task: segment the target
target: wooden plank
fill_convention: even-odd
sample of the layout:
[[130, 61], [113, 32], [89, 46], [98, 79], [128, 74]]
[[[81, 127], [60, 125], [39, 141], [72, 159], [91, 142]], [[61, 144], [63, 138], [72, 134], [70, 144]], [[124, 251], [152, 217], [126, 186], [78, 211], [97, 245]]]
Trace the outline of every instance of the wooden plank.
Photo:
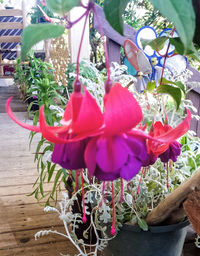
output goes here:
[[[22, 157], [21, 159], [19, 158], [19, 162], [15, 162], [17, 157], [19, 157], [19, 154], [16, 158], [14, 157], [12, 157], [8, 160], [10, 161], [9, 163], [7, 162], [4, 163], [1, 159], [3, 159], [2, 157], [0, 160], [1, 163], [2, 161], [2, 166], [0, 166], [0, 173], [3, 172], [13, 170], [11, 171], [15, 172], [15, 170], [24, 170], [24, 175], [27, 172], [33, 174], [33, 170], [37, 171], [36, 166], [33, 162], [33, 158], [29, 157]], [[26, 162], [29, 161], [31, 162]]]
[[[53, 213], [45, 213], [42, 206], [38, 204], [36, 199], [33, 196], [29, 197], [26, 194], [33, 191], [32, 185], [38, 174], [36, 170], [35, 162], [33, 163], [35, 147], [40, 136], [34, 139], [31, 153], [28, 148], [28, 138], [29, 132], [23, 129], [10, 120], [5, 113], [0, 114], [0, 132], [1, 136], [0, 145], [1, 150], [0, 159], [0, 256], [19, 256], [60, 255], [59, 252], [65, 253], [70, 253], [72, 256], [76, 254], [71, 245], [65, 238], [55, 235], [46, 236], [36, 241], [34, 239], [34, 234], [38, 231], [45, 229], [55, 229], [64, 233], [63, 223], [59, 219], [57, 214]], [[15, 113], [18, 118], [24, 122], [26, 119], [26, 113]], [[47, 184], [47, 190], [52, 188], [53, 184]], [[46, 198], [40, 201], [44, 204]], [[61, 197], [61, 192], [59, 195], [59, 200]], [[6, 94], [2, 92], [0, 95]], [[14, 105], [19, 103], [16, 101]]]
[[68, 240], [64, 241], [57, 241], [56, 239], [56, 242], [53, 241], [49, 243], [44, 243], [41, 245], [36, 244], [35, 246], [29, 246], [20, 248], [16, 248], [0, 249], [0, 255], [3, 256], [49, 256], [57, 256], [61, 255], [60, 252], [63, 255], [73, 255], [78, 254], [76, 250], [73, 246]]
[[[200, 72], [196, 70], [196, 69], [192, 67], [188, 64], [187, 69], [190, 69], [188, 70], [192, 71], [193, 74], [188, 80], [188, 84], [190, 88], [190, 84], [189, 82], [199, 82], [200, 80]], [[193, 87], [193, 91], [198, 92], [196, 93], [200, 94], [200, 88], [199, 86], [194, 88]]]
[[113, 62], [121, 63], [120, 62], [121, 55], [120, 50], [120, 45], [116, 43], [111, 39], [108, 38], [107, 42], [106, 40], [108, 51], [109, 60], [110, 64]]
[[[16, 62], [12, 61], [8, 61], [10, 62], [2, 62], [0, 65], [1, 66], [12, 66], [16, 65]], [[5, 74], [4, 76], [6, 76]]]
[[[199, 98], [199, 94], [196, 92], [192, 90], [192, 91], [189, 92], [187, 96], [187, 98], [191, 100], [193, 103], [193, 104], [197, 109], [198, 112], [199, 105], [199, 101], [198, 103]], [[198, 122], [195, 118], [192, 118], [191, 121], [190, 125], [190, 129], [196, 132], [197, 134]], [[192, 111], [193, 112], [191, 113], [196, 115], [198, 113], [196, 113]]]
[[[4, 76], [4, 71], [2, 66], [0, 66], [0, 77]], [[0, 51], [0, 64], [2, 61], [2, 53]]]
[[[196, 93], [196, 104], [198, 104], [197, 111], [198, 109], [198, 116], [200, 116], [200, 94], [198, 93]], [[197, 121], [197, 131], [196, 132], [198, 137], [200, 137], [200, 121]]]
[[18, 9], [4, 9], [0, 10], [0, 16], [22, 16], [23, 12], [22, 14], [22, 10]]
[[[5, 189], [5, 187], [0, 187], [0, 195], [1, 197], [5, 196], [14, 195], [26, 195], [30, 194], [33, 190], [32, 184], [25, 184], [23, 185], [19, 185], [9, 186], [8, 189]], [[44, 183], [44, 191], [47, 192], [51, 191], [53, 186], [53, 183]]]
[[[44, 237], [42, 237], [36, 241], [35, 242], [34, 236], [37, 231], [41, 231], [39, 230], [25, 230], [23, 231], [18, 231], [10, 233], [5, 233], [0, 235], [0, 246], [1, 250], [0, 249], [0, 254], [1, 256], [1, 251], [3, 249], [7, 249], [14, 248], [32, 246], [41, 245], [45, 243], [47, 243], [59, 241], [64, 241], [67, 239], [57, 235], [52, 234]], [[52, 229], [53, 231], [53, 226]]]
[[23, 29], [23, 24], [20, 22], [0, 22], [0, 28], [3, 29]]
[[[35, 199], [35, 203], [29, 204], [24, 204], [12, 206], [12, 205], [5, 206], [1, 200], [0, 199], [1, 206], [1, 211], [6, 213], [7, 213], [10, 218], [13, 215], [15, 215], [19, 217], [19, 219], [21, 215], [21, 217], [28, 216], [36, 216], [44, 214], [43, 215], [53, 214], [55, 213], [45, 213], [44, 210], [44, 206], [41, 205], [36, 202], [36, 200]], [[59, 206], [57, 204], [57, 206], [59, 210]], [[2, 210], [3, 208], [5, 210], [3, 211]], [[4, 214], [2, 213], [0, 213], [0, 214]]]
[[[10, 173], [9, 171], [5, 172], [0, 172], [0, 178], [1, 176], [0, 183], [0, 187], [12, 186], [17, 185], [31, 184], [32, 185], [35, 181], [37, 177], [38, 179], [39, 174], [37, 173], [36, 168], [31, 172], [26, 172], [26, 170], [17, 171]], [[48, 183], [51, 184], [52, 184], [55, 176], [56, 176], [56, 170], [52, 177], [52, 181]]]
[[[29, 214], [23, 214], [23, 212], [20, 216], [19, 214], [15, 213], [14, 208], [13, 211], [6, 213], [4, 210], [4, 214], [0, 214], [1, 219], [0, 220], [0, 236], [4, 233], [20, 231], [25, 230], [37, 230], [35, 231], [46, 228], [50, 228], [53, 226], [59, 226], [63, 231], [64, 233], [64, 227], [62, 222], [59, 218], [58, 214], [49, 213], [49, 214], [44, 212], [40, 210], [40, 214], [36, 215], [32, 215], [35, 210], [35, 209], [31, 209], [34, 211], [28, 215]], [[34, 204], [35, 208], [39, 206], [35, 205]], [[9, 210], [11, 209], [7, 208], [5, 208]]]
[[[9, 186], [13, 186], [17, 184], [18, 185], [33, 184], [37, 178], [39, 176], [37, 175], [19, 175], [21, 176], [17, 176], [5, 177], [5, 175], [3, 180], [2, 176], [1, 176], [0, 183], [0, 187], [4, 187], [4, 188]], [[1, 175], [1, 171], [0, 174]]]
[[7, 42], [12, 43], [17, 42], [21, 42], [21, 36], [0, 36], [0, 43]]
[[[123, 46], [124, 42], [126, 39], [135, 40], [135, 36], [137, 31], [132, 27], [130, 25], [124, 24], [124, 36], [120, 35], [117, 31], [112, 28], [106, 19], [105, 16], [104, 12], [102, 8], [96, 4], [95, 3], [95, 8], [97, 12], [98, 16], [102, 26], [104, 35], [109, 38], [113, 40], [116, 43], [122, 46]], [[99, 32], [99, 25], [97, 21], [95, 14], [93, 24], [94, 28], [98, 30]]]
[[12, 172], [11, 172], [8, 170], [0, 170], [0, 174], [1, 180], [5, 180], [13, 178], [11, 179], [15, 180], [15, 178], [21, 178], [21, 179], [25, 176], [37, 177], [37, 172], [35, 167], [32, 168], [29, 168], [28, 171], [25, 172], [25, 168], [18, 168], [12, 169]]
[[[37, 200], [33, 197], [35, 196], [30, 196], [30, 197], [26, 195], [22, 194], [20, 195], [9, 195], [1, 197], [1, 201], [5, 207], [10, 205], [17, 206], [33, 204], [37, 203]], [[43, 198], [40, 202], [41, 206], [42, 204], [44, 205], [46, 200], [44, 199]]]
[[0, 78], [6, 79], [10, 79], [14, 77], [12, 76], [10, 76], [0, 75]]

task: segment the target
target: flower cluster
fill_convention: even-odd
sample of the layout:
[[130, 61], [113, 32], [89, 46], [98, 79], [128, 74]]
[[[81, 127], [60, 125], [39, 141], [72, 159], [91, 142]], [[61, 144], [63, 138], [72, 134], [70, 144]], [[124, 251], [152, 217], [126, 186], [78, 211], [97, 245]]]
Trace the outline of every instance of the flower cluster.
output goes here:
[[167, 124], [163, 124], [160, 122], [155, 122], [152, 126], [150, 132], [146, 133], [141, 127], [143, 116], [141, 108], [133, 95], [129, 92], [127, 88], [122, 87], [120, 83], [115, 83], [104, 97], [104, 113], [102, 113], [96, 102], [85, 87], [83, 92], [77, 90], [72, 93], [65, 110], [64, 115], [58, 127], [51, 127], [46, 124], [44, 113], [44, 106], [40, 110], [40, 126], [33, 126], [22, 123], [15, 117], [11, 110], [10, 105], [11, 97], [7, 103], [7, 113], [14, 121], [23, 127], [36, 132], [41, 132], [44, 138], [55, 144], [52, 157], [52, 161], [60, 165], [64, 168], [72, 170], [78, 170], [82, 168], [87, 168], [90, 176], [96, 176], [99, 180], [106, 181], [112, 181], [120, 177], [128, 181], [131, 179], [140, 171], [141, 167], [145, 167], [154, 163], [158, 156], [162, 162], [167, 163], [170, 159], [175, 162], [180, 154], [180, 145], [176, 140], [186, 132], [189, 128], [191, 113], [187, 109], [187, 116], [177, 127], [173, 128]]

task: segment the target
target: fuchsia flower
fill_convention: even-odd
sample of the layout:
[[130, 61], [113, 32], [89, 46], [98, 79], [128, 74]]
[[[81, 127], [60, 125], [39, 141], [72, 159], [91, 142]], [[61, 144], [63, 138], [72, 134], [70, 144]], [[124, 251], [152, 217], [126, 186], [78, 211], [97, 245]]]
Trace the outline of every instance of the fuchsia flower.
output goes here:
[[143, 161], [145, 161], [147, 157], [147, 153], [146, 142], [144, 138], [140, 136], [131, 136], [126, 133], [133, 128], [142, 120], [143, 116], [142, 111], [138, 103], [131, 93], [127, 89], [122, 87], [118, 82], [111, 88], [109, 93], [105, 95], [104, 100], [105, 109], [104, 116], [104, 123], [105, 125], [103, 133], [90, 139], [85, 151], [85, 161], [90, 175], [95, 176], [100, 180], [114, 180], [120, 177], [129, 180], [138, 173], [142, 165]]
[[[177, 157], [180, 155], [181, 151], [181, 144], [176, 141], [174, 141], [166, 145], [167, 149], [165, 150], [164, 144], [162, 148], [163, 149], [159, 149], [160, 153], [161, 151], [165, 151], [163, 153], [159, 154], [159, 158], [160, 158], [162, 162], [167, 163], [170, 159], [174, 162], [178, 161], [177, 160]], [[160, 122], [156, 122], [154, 126], [154, 133], [158, 135], [161, 135], [167, 133], [167, 132], [172, 130], [172, 127], [167, 124], [164, 125]], [[181, 132], [182, 131], [180, 131], [179, 136]], [[157, 153], [158, 155], [158, 152]]]
[[10, 108], [11, 97], [7, 103], [7, 113], [14, 121], [23, 127], [32, 131], [41, 132], [44, 138], [55, 144], [52, 160], [65, 168], [72, 169], [78, 169], [87, 167], [90, 175], [95, 176], [101, 180], [113, 180], [120, 177], [129, 180], [137, 174], [142, 166], [147, 166], [148, 163], [153, 163], [156, 159], [156, 157], [162, 154], [171, 147], [170, 152], [174, 150], [172, 146], [176, 145], [175, 140], [181, 136], [188, 130], [191, 117], [190, 113], [187, 109], [187, 117], [174, 129], [168, 126], [164, 126], [159, 122], [155, 123], [153, 131], [149, 135], [140, 129], [134, 128], [139, 124], [143, 117], [141, 108], [136, 100], [130, 92], [120, 84], [116, 82], [104, 97], [105, 112], [101, 113], [99, 107], [94, 99], [85, 88], [83, 93], [76, 91], [70, 95], [70, 99], [66, 107], [63, 119], [61, 121], [62, 126], [56, 127], [51, 127], [46, 124], [44, 114], [44, 106], [40, 110], [40, 126], [38, 127], [25, 124], [16, 119]]
[[176, 141], [181, 136], [186, 133], [189, 128], [191, 118], [191, 114], [189, 110], [187, 110], [187, 116], [177, 127], [173, 129], [170, 125], [166, 124], [163, 125], [161, 122], [157, 122], [153, 125], [152, 129], [149, 134], [153, 137], [155, 137], [159, 140], [160, 140], [166, 143], [161, 143], [151, 140], [148, 141], [148, 152], [153, 155], [160, 158], [162, 162], [167, 163], [170, 159], [175, 162], [180, 154], [181, 152], [181, 144]]

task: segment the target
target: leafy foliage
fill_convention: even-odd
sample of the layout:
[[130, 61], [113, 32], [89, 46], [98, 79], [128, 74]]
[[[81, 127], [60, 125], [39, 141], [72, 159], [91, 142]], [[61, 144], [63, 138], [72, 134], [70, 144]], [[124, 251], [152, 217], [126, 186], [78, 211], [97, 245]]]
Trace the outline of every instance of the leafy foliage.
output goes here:
[[[31, 24], [36, 24], [46, 22], [43, 16], [43, 14], [39, 8], [37, 7], [32, 7], [30, 12], [28, 14], [31, 18]], [[42, 8], [47, 15], [52, 18], [55, 17], [53, 13], [46, 7], [48, 6], [43, 6], [40, 2], [39, 4], [40, 8]]]
[[[192, 43], [195, 30], [195, 15], [192, 3], [192, 0], [169, 0], [165, 1], [153, 0], [149, 0], [157, 10], [171, 22], [173, 23], [177, 30], [186, 51], [194, 49]], [[123, 25], [122, 14], [124, 13], [126, 5], [127, 5], [128, 1], [120, 0], [116, 1], [112, 0], [105, 0], [104, 5], [104, 10], [106, 18], [113, 28], [122, 34], [123, 32]], [[145, 1], [146, 5], [150, 10], [151, 8]], [[159, 15], [159, 13], [154, 13], [155, 16]], [[129, 18], [131, 17], [129, 14]]]
[[164, 1], [154, 0], [150, 0], [150, 1], [154, 6], [154, 7], [160, 11], [162, 15], [166, 16], [175, 26], [186, 49], [190, 49], [191, 47], [194, 34], [195, 26], [195, 17], [194, 10], [192, 4], [192, 0], [172, 0]]
[[[15, 69], [16, 70], [15, 77], [15, 82], [23, 85], [25, 92], [25, 98], [29, 103], [28, 110], [28, 114], [33, 116], [33, 124], [37, 126], [39, 117], [39, 109], [43, 104], [47, 123], [52, 126], [56, 123], [59, 122], [65, 105], [67, 96], [65, 87], [56, 83], [54, 79], [53, 70], [50, 64], [38, 59], [33, 56], [29, 56], [27, 64], [22, 64], [19, 58]], [[60, 188], [60, 183], [66, 181], [67, 174], [66, 170], [57, 166], [51, 162], [51, 156], [53, 149], [53, 145], [42, 137], [40, 138], [35, 153], [35, 162], [37, 163], [38, 177], [34, 184], [34, 190], [30, 195], [34, 195], [37, 200], [40, 200], [46, 197], [46, 204], [50, 204], [51, 201], [57, 202], [57, 194]], [[46, 193], [45, 184], [53, 181], [52, 189]], [[30, 135], [30, 145], [35, 135], [36, 134], [31, 132]]]
[[123, 14], [126, 7], [128, 3], [128, 0], [105, 0], [104, 3], [104, 12], [107, 20], [113, 28], [117, 31], [122, 35], [123, 35], [123, 23], [122, 14]]

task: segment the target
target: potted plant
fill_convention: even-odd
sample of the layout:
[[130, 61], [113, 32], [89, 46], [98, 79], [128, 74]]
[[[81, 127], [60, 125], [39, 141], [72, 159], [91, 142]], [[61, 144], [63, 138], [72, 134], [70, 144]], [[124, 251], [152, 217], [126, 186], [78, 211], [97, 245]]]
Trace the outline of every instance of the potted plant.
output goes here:
[[[120, 179], [114, 183], [115, 203], [115, 228], [120, 229], [125, 222], [125, 230], [119, 231], [119, 237], [131, 229], [136, 229], [132, 226], [139, 225], [136, 230], [141, 236], [143, 232], [141, 228], [145, 230], [143, 235], [149, 235], [148, 227], [146, 221], [147, 214], [175, 189], [194, 172], [199, 163], [198, 159], [200, 154], [198, 152], [200, 143], [198, 137], [197, 139], [190, 133], [181, 138], [182, 149], [182, 153], [174, 164], [169, 166], [169, 176], [168, 178], [169, 188], [167, 188], [167, 171], [160, 159], [149, 169], [145, 169], [129, 182], [124, 181], [122, 185]], [[98, 244], [98, 249], [103, 249], [109, 241], [108, 236], [111, 238], [109, 224], [112, 219], [112, 214], [113, 206], [111, 202], [112, 195], [111, 182], [99, 183], [96, 179], [90, 185], [88, 174], [84, 172], [83, 176], [84, 180], [85, 193], [84, 197], [85, 203], [92, 205], [91, 211], [86, 207], [86, 217], [90, 219], [91, 212], [95, 212], [93, 228], [97, 231], [93, 234], [94, 238], [100, 229], [101, 235], [98, 235], [98, 243], [93, 244], [93, 246]], [[64, 180], [68, 191], [71, 189], [72, 197], [71, 199], [64, 196], [68, 204], [63, 206], [65, 210], [65, 214], [70, 214], [77, 217], [71, 225], [74, 226], [71, 239], [78, 245], [80, 238], [77, 237], [77, 228], [79, 228], [86, 238], [88, 235], [88, 225], [85, 231], [81, 225], [82, 216], [81, 212], [74, 212], [73, 205], [80, 196], [79, 192], [75, 193], [76, 190], [81, 189], [80, 172], [79, 175], [79, 183], [77, 188], [76, 173], [61, 169], [56, 173], [61, 176], [55, 175], [59, 178], [64, 177], [60, 180]], [[90, 91], [97, 99], [97, 101], [102, 103], [103, 88], [105, 77], [91, 64], [84, 63], [82, 66], [82, 74], [80, 77], [80, 81], [85, 83]], [[138, 93], [133, 85], [128, 89], [136, 96], [142, 107], [147, 123], [150, 123], [155, 111], [156, 105], [156, 99], [148, 92], [148, 96], [151, 103], [151, 109], [147, 108], [149, 102], [145, 99], [147, 95]], [[49, 149], [52, 153], [53, 147], [47, 147], [41, 152], [41, 140], [38, 145], [37, 152], [44, 153], [38, 159], [38, 163], [44, 166], [46, 161], [47, 170], [44, 173], [44, 168], [41, 170], [43, 174], [52, 176], [52, 170], [56, 170], [55, 165], [53, 169], [50, 158]], [[172, 124], [180, 119], [184, 112], [185, 107], [193, 109], [191, 101], [183, 100], [178, 113], [171, 115], [174, 111], [174, 102], [171, 100], [166, 100], [166, 107], [167, 115], [173, 117], [174, 115], [174, 120], [171, 119]], [[134, 78], [128, 75], [123, 74], [127, 67], [115, 64], [111, 71], [111, 78], [117, 77], [124, 86], [134, 82]], [[175, 231], [175, 235], [180, 235], [180, 243], [177, 250], [181, 250], [186, 232], [184, 226], [188, 224], [187, 221], [177, 225], [180, 229]], [[114, 238], [106, 249], [109, 256], [111, 252], [113, 243], [118, 243]], [[162, 227], [168, 231], [177, 226], [176, 225]], [[55, 112], [61, 117], [63, 114], [62, 110], [58, 109]], [[76, 72], [70, 72], [69, 77], [76, 77]], [[169, 235], [172, 239], [172, 229], [170, 233], [162, 232], [162, 234]], [[174, 221], [184, 220], [184, 214]], [[162, 117], [162, 113], [157, 113], [157, 118]], [[90, 78], [86, 75], [88, 70], [90, 70]], [[72, 177], [71, 183], [67, 176]], [[52, 210], [52, 208], [47, 207], [46, 210]], [[155, 230], [161, 232], [157, 226]], [[49, 155], [47, 160], [45, 152]], [[123, 237], [127, 240], [126, 233]], [[157, 247], [160, 249], [158, 241], [157, 243]], [[82, 209], [81, 204], [79, 199], [80, 208]], [[44, 234], [40, 232], [37, 236]], [[115, 249], [119, 247], [114, 244]], [[40, 183], [38, 188], [42, 188]], [[118, 250], [117, 255], [121, 255]], [[185, 77], [189, 77], [189, 73]], [[163, 224], [163, 220], [159, 221]], [[172, 246], [175, 250], [176, 246]], [[49, 111], [48, 115], [52, 114]], [[38, 196], [37, 186], [36, 191]], [[85, 241], [83, 236], [82, 241]], [[152, 247], [152, 254], [154, 252]], [[64, 217], [63, 221], [66, 221]]]
[[39, 110], [39, 107], [43, 104], [48, 101], [50, 105], [56, 95], [57, 97], [61, 97], [57, 92], [66, 89], [62, 85], [58, 86], [54, 79], [52, 66], [48, 63], [38, 58], [33, 55], [29, 55], [26, 60], [26, 62], [21, 62], [19, 57], [15, 66], [15, 70], [14, 79], [20, 91], [22, 99], [28, 103], [28, 112], [33, 111]]
[[[168, 47], [165, 55], [160, 79], [156, 81], [151, 81], [143, 94], [139, 93], [128, 82], [127, 89], [125, 81], [127, 76], [118, 75], [117, 83], [112, 75], [108, 59], [106, 47], [105, 48], [107, 75], [104, 79], [105, 90], [103, 95], [98, 93], [94, 100], [95, 89], [91, 92], [82, 85], [79, 66], [79, 57], [77, 61], [77, 69], [73, 86], [73, 90], [59, 124], [53, 125], [45, 121], [44, 111], [50, 107], [45, 105], [40, 108], [39, 126], [19, 123], [10, 109], [10, 98], [7, 103], [7, 112], [12, 119], [23, 127], [34, 132], [40, 132], [49, 143], [54, 144], [53, 152], [51, 158], [53, 163], [58, 164], [63, 168], [56, 173], [53, 191], [55, 191], [58, 179], [64, 174], [64, 180], [72, 176], [75, 169], [75, 181], [68, 187], [76, 189], [70, 199], [65, 193], [60, 204], [60, 211], [47, 206], [46, 211], [53, 210], [59, 214], [65, 226], [66, 234], [61, 234], [53, 230], [39, 232], [35, 237], [52, 233], [63, 235], [71, 241], [79, 251], [79, 255], [97, 255], [97, 250], [103, 250], [107, 244], [116, 234], [118, 229], [123, 225], [138, 225], [137, 230], [152, 238], [157, 228], [150, 228], [147, 224], [161, 224], [168, 219], [171, 219], [171, 212], [163, 213], [167, 206], [177, 202], [172, 210], [177, 210], [193, 187], [199, 186], [198, 178], [199, 172], [185, 185], [180, 185], [186, 178], [190, 177], [193, 171], [190, 156], [199, 157], [197, 152], [199, 145], [198, 139], [194, 149], [194, 136], [185, 134], [189, 128], [191, 116], [189, 108], [192, 108], [191, 103], [185, 99], [186, 81], [179, 82], [176, 77], [165, 75], [165, 63], [168, 56]], [[181, 231], [175, 231], [175, 238], [181, 234], [181, 240], [176, 248], [173, 243], [174, 254], [164, 248], [158, 248], [158, 234], [153, 241], [152, 252], [138, 250], [137, 255], [154, 255], [159, 251], [160, 255], [180, 255], [186, 231], [184, 229], [187, 223], [180, 223], [184, 218], [182, 210], [174, 222], [179, 222], [178, 227]], [[88, 252], [83, 240], [78, 237], [76, 231], [80, 224], [85, 223], [89, 217], [96, 239], [94, 252]], [[82, 214], [73, 212], [73, 205], [80, 191], [82, 195], [82, 203], [80, 207]], [[128, 243], [125, 248], [117, 250], [115, 245], [114, 252], [110, 252], [111, 241], [106, 255], [127, 255]], [[96, 13], [94, 4], [91, 0], [87, 7], [82, 5], [86, 10], [84, 16], [86, 20], [91, 9]], [[48, 27], [55, 36], [64, 31], [61, 27], [53, 25]], [[63, 13], [63, 7], [55, 5], [52, 1], [48, 1], [49, 7], [58, 12]], [[112, 23], [108, 11], [109, 1], [105, 1], [105, 11], [108, 20]], [[142, 56], [142, 64], [147, 64], [146, 59], [142, 51], [137, 51], [138, 56]], [[73, 3], [64, 5], [66, 11], [79, 4]], [[55, 164], [50, 170], [50, 177], [56, 168]], [[83, 237], [87, 238], [88, 227], [83, 233]], [[171, 226], [166, 228], [171, 233], [175, 226]], [[86, 203], [90, 203], [91, 211], [89, 212]], [[162, 94], [172, 95], [172, 100]], [[129, 232], [131, 228], [125, 226], [124, 230]], [[24, 32], [24, 41], [29, 40]], [[199, 161], [193, 161], [197, 167]], [[185, 73], [184, 78], [191, 74]], [[182, 136], [181, 142], [176, 141]], [[102, 84], [97, 81], [102, 90]], [[176, 105], [178, 112], [174, 111]], [[155, 215], [157, 223], [153, 220]], [[155, 47], [155, 42], [150, 46]], [[188, 146], [191, 139], [191, 147]], [[114, 237], [113, 243], [117, 243]], [[79, 53], [82, 45], [81, 40]], [[83, 169], [89, 170], [84, 173]], [[178, 189], [183, 186], [184, 190]], [[79, 21], [75, 21], [71, 26]], [[157, 251], [153, 251], [154, 246]], [[147, 232], [151, 229], [152, 233]], [[22, 55], [26, 53], [26, 49]]]
[[38, 1], [38, 5], [36, 7], [32, 7], [31, 12], [27, 14], [30, 15], [31, 19], [31, 24], [46, 23], [50, 21], [47, 19], [46, 18], [42, 12], [43, 10], [48, 16], [53, 18], [54, 16], [52, 12], [47, 8], [45, 1]]

